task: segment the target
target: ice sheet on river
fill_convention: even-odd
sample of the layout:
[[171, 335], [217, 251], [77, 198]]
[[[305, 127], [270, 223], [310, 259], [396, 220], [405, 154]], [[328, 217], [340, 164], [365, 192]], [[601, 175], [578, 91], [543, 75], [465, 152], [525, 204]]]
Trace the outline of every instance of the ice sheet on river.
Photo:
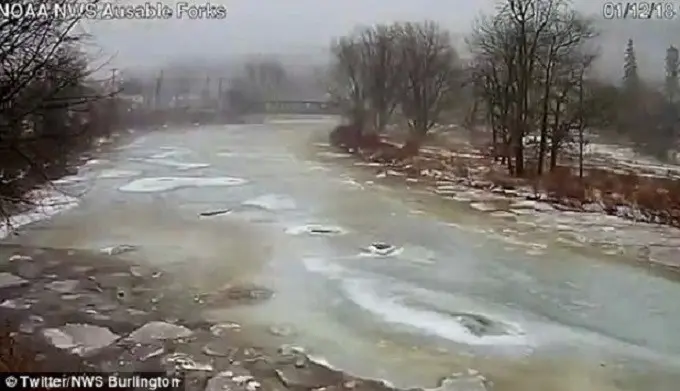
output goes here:
[[236, 186], [244, 184], [247, 182], [245, 179], [233, 177], [152, 177], [146, 178], [138, 179], [120, 187], [119, 191], [125, 192], [142, 193], [149, 193], [170, 191], [190, 187], [209, 187]]
[[356, 273], [337, 264], [318, 258], [306, 258], [302, 260], [306, 269], [311, 272], [321, 274], [332, 280], [339, 281], [342, 290], [348, 299], [356, 305], [390, 323], [397, 324], [416, 329], [431, 335], [459, 343], [471, 345], [494, 346], [528, 346], [530, 343], [520, 326], [509, 322], [494, 319], [488, 316], [468, 311], [440, 311], [433, 307], [417, 306], [394, 294], [388, 290], [377, 288], [377, 281], [367, 277], [357, 277]]
[[370, 280], [355, 278], [342, 281], [342, 287], [350, 300], [388, 322], [418, 329], [426, 333], [455, 342], [472, 345], [512, 345], [525, 346], [529, 343], [518, 326], [494, 320], [488, 317], [478, 314], [461, 312], [448, 314], [407, 305], [397, 298], [380, 295], [372, 286]]

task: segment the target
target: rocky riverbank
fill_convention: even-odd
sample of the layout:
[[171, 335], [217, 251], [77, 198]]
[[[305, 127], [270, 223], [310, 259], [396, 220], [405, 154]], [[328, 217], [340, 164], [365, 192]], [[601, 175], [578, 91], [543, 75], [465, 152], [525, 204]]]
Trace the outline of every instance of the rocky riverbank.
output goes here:
[[[2, 354], [2, 365], [11, 370], [36, 370], [78, 371], [88, 369], [107, 372], [162, 371], [184, 375], [189, 390], [332, 390], [391, 390], [384, 382], [360, 379], [324, 366], [309, 359], [301, 348], [282, 346], [276, 351], [269, 351], [256, 345], [257, 336], [235, 323], [212, 323], [202, 320], [201, 311], [216, 306], [249, 305], [269, 297], [265, 288], [253, 286], [229, 286], [223, 291], [201, 296], [177, 288], [172, 278], [158, 271], [131, 264], [114, 256], [80, 251], [1, 246], [0, 254], [0, 317], [5, 320], [5, 336], [0, 340], [3, 350], [12, 354]], [[485, 390], [482, 378], [464, 378], [466, 384], [477, 384], [475, 390]], [[447, 379], [443, 386], [449, 387], [456, 379]]]

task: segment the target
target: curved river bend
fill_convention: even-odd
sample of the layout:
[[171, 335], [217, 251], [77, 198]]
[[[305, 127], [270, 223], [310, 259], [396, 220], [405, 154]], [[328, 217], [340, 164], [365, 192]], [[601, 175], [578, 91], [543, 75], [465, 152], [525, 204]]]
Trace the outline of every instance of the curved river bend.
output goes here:
[[[148, 134], [86, 166], [81, 177], [67, 178], [62, 185], [69, 191], [87, 190], [79, 207], [28, 228], [25, 234], [13, 240], [32, 245], [94, 249], [119, 244], [137, 245], [139, 250], [125, 256], [155, 264], [177, 274], [182, 289], [210, 292], [235, 279], [254, 281], [274, 288], [275, 298], [261, 305], [205, 313], [211, 319], [240, 321], [254, 330], [285, 329], [287, 333], [257, 333], [262, 344], [299, 344], [337, 366], [365, 376], [384, 378], [400, 386], [432, 386], [443, 376], [475, 369], [495, 380], [494, 390], [676, 390], [680, 377], [680, 285], [642, 269], [617, 262], [597, 248], [572, 246], [558, 231], [530, 229], [525, 225], [472, 209], [468, 203], [443, 198], [394, 180], [376, 178], [372, 169], [356, 167], [350, 159], [333, 153], [323, 143], [332, 118], [271, 120], [261, 125], [233, 125], [170, 130]], [[201, 212], [228, 208], [230, 213], [199, 218]], [[382, 242], [396, 246], [392, 249], [369, 245]]]

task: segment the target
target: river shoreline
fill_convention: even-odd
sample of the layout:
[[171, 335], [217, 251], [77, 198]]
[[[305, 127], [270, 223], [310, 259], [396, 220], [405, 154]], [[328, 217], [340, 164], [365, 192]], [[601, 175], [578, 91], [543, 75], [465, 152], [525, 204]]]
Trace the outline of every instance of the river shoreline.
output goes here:
[[[607, 207], [601, 202], [585, 202], [574, 197], [549, 195], [546, 190], [530, 184], [525, 180], [518, 180], [493, 174], [495, 163], [489, 163], [480, 151], [469, 145], [463, 145], [460, 150], [440, 146], [424, 145], [417, 156], [406, 157], [399, 155], [406, 145], [382, 135], [377, 145], [373, 140], [369, 147], [353, 148], [331, 142], [331, 148], [351, 155], [355, 160], [355, 166], [376, 172], [376, 179], [391, 178], [404, 181], [408, 187], [422, 188], [445, 199], [469, 202], [471, 207], [483, 213], [492, 214], [501, 217], [513, 217], [514, 208], [524, 210], [532, 210], [538, 213], [548, 212], [565, 215], [601, 216], [605, 218], [618, 219], [642, 226], [659, 227], [669, 230], [677, 230], [674, 224], [668, 224], [633, 206], [624, 203], [611, 208]], [[646, 243], [635, 250], [634, 259], [635, 263], [657, 268], [663, 273], [670, 273], [674, 277], [680, 277], [680, 260], [672, 250], [674, 246], [656, 243]], [[477, 192], [481, 201], [476, 201], [460, 195], [469, 192]], [[493, 205], [498, 200], [503, 206]], [[657, 257], [658, 252], [663, 254]]]

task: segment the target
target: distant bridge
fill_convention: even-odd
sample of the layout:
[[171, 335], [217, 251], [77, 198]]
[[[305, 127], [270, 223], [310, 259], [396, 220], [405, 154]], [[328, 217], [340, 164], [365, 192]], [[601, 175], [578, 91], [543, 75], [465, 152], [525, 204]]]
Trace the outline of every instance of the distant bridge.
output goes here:
[[278, 114], [337, 114], [339, 111], [337, 106], [329, 102], [321, 100], [270, 100], [262, 102], [262, 107], [265, 113]]

